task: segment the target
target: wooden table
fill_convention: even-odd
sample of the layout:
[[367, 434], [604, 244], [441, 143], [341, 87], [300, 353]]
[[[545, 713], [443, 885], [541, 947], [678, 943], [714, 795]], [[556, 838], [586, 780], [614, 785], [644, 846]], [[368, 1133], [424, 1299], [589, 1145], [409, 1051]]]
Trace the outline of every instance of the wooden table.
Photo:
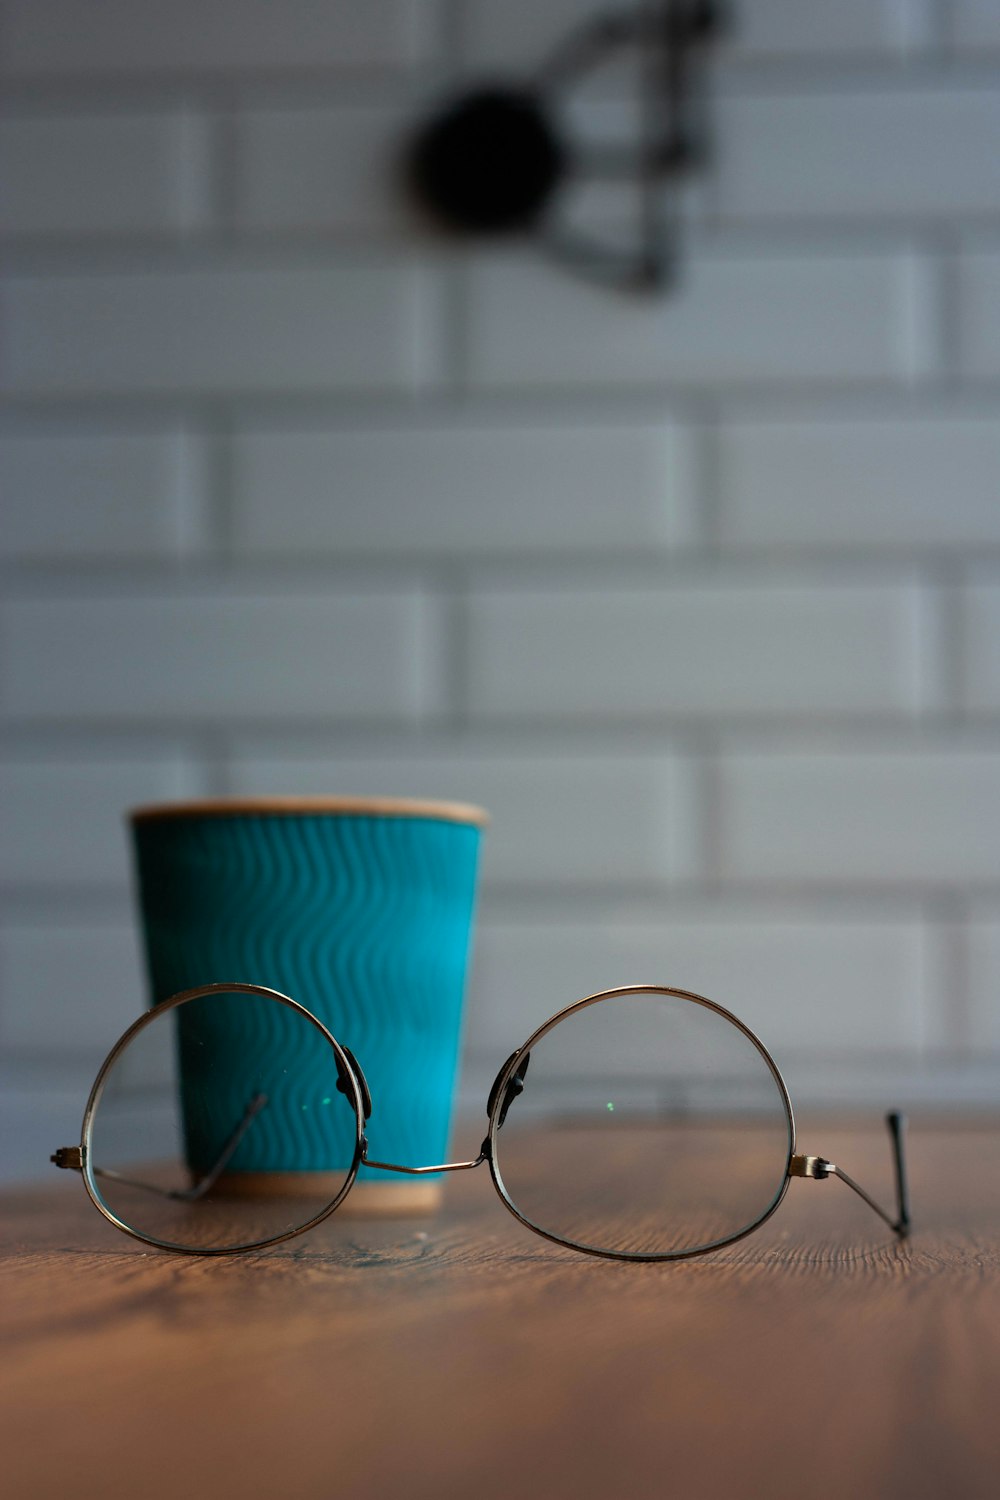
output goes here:
[[[971, 1500], [1000, 1495], [1000, 1119], [911, 1125], [914, 1237], [901, 1246], [840, 1182], [795, 1181], [777, 1215], [755, 1235], [713, 1256], [670, 1265], [632, 1266], [573, 1255], [530, 1235], [505, 1212], [484, 1169], [449, 1179], [445, 1210], [425, 1219], [333, 1219], [310, 1235], [258, 1255], [209, 1261], [147, 1252], [102, 1222], [69, 1172], [45, 1188], [6, 1194], [3, 1233], [0, 1485], [10, 1500], [75, 1496], [128, 1500], [281, 1497], [454, 1497], [489, 1500], [515, 1495], [602, 1500], [741, 1496], [774, 1499]], [[888, 1147], [876, 1119], [848, 1127], [799, 1130], [803, 1149], [822, 1151], [889, 1199]]]

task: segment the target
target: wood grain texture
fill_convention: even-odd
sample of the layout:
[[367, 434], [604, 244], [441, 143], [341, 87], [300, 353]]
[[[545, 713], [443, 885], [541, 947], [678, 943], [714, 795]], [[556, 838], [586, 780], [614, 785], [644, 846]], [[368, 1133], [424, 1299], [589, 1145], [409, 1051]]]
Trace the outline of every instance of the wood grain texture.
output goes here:
[[[757, 1234], [715, 1255], [670, 1265], [632, 1266], [580, 1257], [535, 1238], [504, 1211], [483, 1169], [448, 1181], [444, 1210], [423, 1219], [332, 1220], [310, 1235], [258, 1255], [211, 1261], [148, 1253], [102, 1222], [69, 1172], [50, 1188], [6, 1194], [0, 1267], [2, 1458], [6, 1494], [25, 1500], [64, 1494], [117, 1497], [407, 1497], [677, 1497], [768, 1496], [770, 1500], [994, 1498], [1000, 1473], [1000, 1120], [916, 1124], [910, 1132], [915, 1236], [900, 1246], [840, 1182], [794, 1182], [781, 1209]], [[858, 1126], [799, 1131], [804, 1145], [831, 1157], [888, 1200], [888, 1149], [877, 1120]]]

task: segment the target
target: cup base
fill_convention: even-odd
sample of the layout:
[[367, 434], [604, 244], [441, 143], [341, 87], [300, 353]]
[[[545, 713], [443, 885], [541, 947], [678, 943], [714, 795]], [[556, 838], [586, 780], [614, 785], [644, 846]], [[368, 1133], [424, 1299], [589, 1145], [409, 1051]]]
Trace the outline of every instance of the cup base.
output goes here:
[[[435, 1211], [441, 1206], [443, 1191], [441, 1182], [418, 1179], [414, 1181], [388, 1182], [356, 1181], [336, 1214], [354, 1217], [416, 1215]], [[222, 1175], [213, 1188], [213, 1194], [244, 1198], [307, 1198], [316, 1203], [327, 1190], [332, 1200], [343, 1186], [343, 1174], [316, 1172], [230, 1172]]]

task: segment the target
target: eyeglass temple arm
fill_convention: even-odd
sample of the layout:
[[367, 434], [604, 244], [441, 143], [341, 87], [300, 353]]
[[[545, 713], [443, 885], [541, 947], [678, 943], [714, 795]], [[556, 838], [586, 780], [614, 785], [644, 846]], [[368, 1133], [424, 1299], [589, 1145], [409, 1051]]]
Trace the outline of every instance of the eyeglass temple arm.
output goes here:
[[[241, 1119], [223, 1147], [211, 1168], [191, 1188], [172, 1190], [105, 1168], [94, 1167], [94, 1176], [112, 1180], [174, 1200], [196, 1201], [209, 1192], [225, 1169], [256, 1115], [268, 1104], [268, 1097], [262, 1093], [257, 1093], [251, 1098]], [[79, 1159], [79, 1148], [60, 1148], [50, 1159], [58, 1166], [83, 1166]]]
[[902, 1239], [909, 1234], [911, 1226], [909, 1198], [904, 1146], [905, 1116], [898, 1112], [891, 1112], [885, 1117], [892, 1141], [897, 1207], [895, 1219], [885, 1210], [856, 1182], [841, 1168], [822, 1157], [793, 1157], [789, 1175], [807, 1176], [819, 1179], [835, 1175], [849, 1187]]

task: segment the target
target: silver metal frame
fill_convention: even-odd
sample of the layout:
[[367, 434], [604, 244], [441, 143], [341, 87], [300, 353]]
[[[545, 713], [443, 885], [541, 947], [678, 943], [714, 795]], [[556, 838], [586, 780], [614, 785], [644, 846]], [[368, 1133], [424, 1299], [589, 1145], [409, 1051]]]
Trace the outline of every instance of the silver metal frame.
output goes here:
[[[900, 1237], [907, 1235], [910, 1226], [902, 1141], [902, 1116], [888, 1116], [895, 1152], [898, 1216], [894, 1219], [842, 1170], [821, 1156], [797, 1155], [795, 1124], [791, 1101], [780, 1070], [757, 1035], [725, 1007], [698, 994], [678, 988], [646, 984], [617, 987], [595, 993], [564, 1008], [540, 1025], [500, 1068], [490, 1092], [488, 1132], [476, 1159], [442, 1164], [412, 1166], [369, 1159], [364, 1129], [370, 1092], [357, 1060], [307, 1008], [279, 991], [251, 983], [237, 982], [206, 985], [184, 991], [156, 1005], [122, 1034], [100, 1068], [85, 1108], [79, 1147], [60, 1147], [50, 1159], [58, 1166], [81, 1170], [86, 1191], [97, 1209], [114, 1226], [138, 1241], [172, 1252], [215, 1256], [265, 1248], [305, 1233], [332, 1215], [352, 1188], [360, 1167], [413, 1175], [470, 1170], [488, 1161], [492, 1182], [508, 1211], [530, 1230], [553, 1243], [600, 1258], [639, 1262], [663, 1262], [691, 1258], [733, 1244], [758, 1229], [779, 1207], [793, 1177], [827, 1178], [835, 1175], [863, 1199]], [[771, 1073], [784, 1109], [788, 1131], [788, 1150], [779, 1190], [757, 1218], [736, 1233], [695, 1248], [663, 1252], [628, 1252], [587, 1245], [549, 1232], [521, 1213], [509, 1194], [500, 1166], [499, 1133], [512, 1097], [518, 1092], [532, 1048], [565, 1019], [601, 1001], [641, 995], [675, 998], [701, 1006], [736, 1027], [753, 1045]], [[166, 1012], [200, 997], [222, 993], [241, 993], [273, 999], [308, 1019], [331, 1045], [339, 1078], [348, 1080], [356, 1124], [355, 1152], [342, 1189], [323, 1210], [297, 1228], [257, 1241], [225, 1247], [192, 1249], [146, 1235], [122, 1221], [101, 1199], [91, 1155], [93, 1121], [110, 1069], [135, 1036]]]
[[[272, 988], [236, 981], [229, 984], [216, 983], [180, 992], [155, 1006], [129, 1027], [112, 1049], [99, 1070], [86, 1105], [82, 1124], [78, 1163], [68, 1162], [81, 1168], [86, 1190], [95, 1206], [110, 1223], [135, 1239], [168, 1251], [206, 1255], [223, 1255], [264, 1248], [295, 1237], [313, 1228], [333, 1213], [353, 1186], [367, 1146], [364, 1134], [362, 1091], [350, 1058], [326, 1027], [305, 1006]], [[101, 1199], [90, 1148], [95, 1115], [109, 1074], [117, 1059], [137, 1035], [167, 1012], [198, 998], [222, 993], [242, 993], [275, 1000], [291, 1009], [313, 1024], [329, 1043], [342, 1068], [337, 1068], [338, 1075], [349, 1077], [353, 1096], [349, 1101], [355, 1107], [356, 1139], [352, 1162], [340, 1192], [321, 1212], [296, 1229], [261, 1240], [227, 1247], [192, 1250], [143, 1233], [121, 1220]]]
[[[782, 1076], [770, 1054], [755, 1033], [724, 1007], [696, 993], [670, 987], [650, 985], [620, 986], [596, 993], [568, 1006], [540, 1026], [506, 1062], [494, 1087], [494, 1104], [490, 1116], [488, 1161], [493, 1182], [506, 1207], [525, 1226], [550, 1241], [589, 1254], [604, 1258], [634, 1261], [664, 1261], [690, 1258], [734, 1243], [755, 1230], [775, 1212], [787, 1191], [790, 1180], [790, 1166], [794, 1158], [796, 1134], [792, 1104]], [[509, 1083], [523, 1058], [546, 1035], [565, 1019], [599, 1002], [639, 994], [670, 997], [691, 1002], [713, 1012], [732, 1024], [752, 1043], [767, 1066], [776, 1085], [786, 1116], [789, 1145], [781, 1184], [774, 1199], [754, 1221], [738, 1232], [694, 1249], [665, 1252], [622, 1252], [590, 1246], [552, 1234], [534, 1223], [518, 1210], [504, 1184], [498, 1158], [499, 1123]]]

